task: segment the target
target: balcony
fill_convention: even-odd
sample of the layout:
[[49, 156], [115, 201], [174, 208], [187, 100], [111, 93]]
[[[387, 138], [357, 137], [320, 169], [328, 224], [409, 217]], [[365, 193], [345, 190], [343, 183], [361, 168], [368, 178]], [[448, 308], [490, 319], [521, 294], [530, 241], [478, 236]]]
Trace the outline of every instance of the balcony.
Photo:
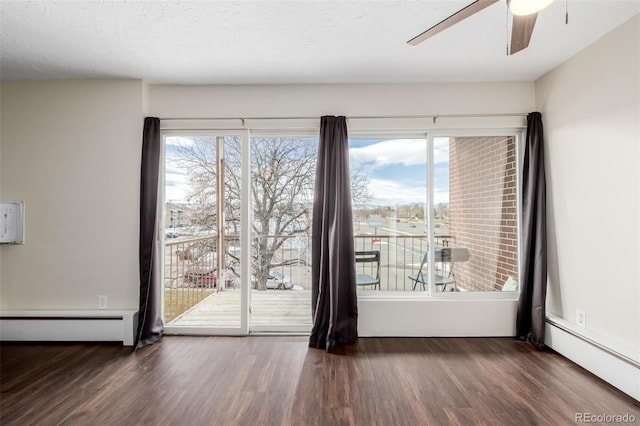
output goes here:
[[[224, 273], [224, 282], [218, 283], [215, 254], [215, 236], [183, 239], [167, 242], [165, 248], [165, 323], [170, 325], [191, 326], [239, 327], [240, 309], [240, 278], [236, 257], [228, 253], [238, 251], [238, 237], [228, 237], [224, 243], [228, 254], [225, 262], [229, 267]], [[311, 325], [311, 255], [310, 238], [297, 236], [265, 236], [264, 238], [284, 238], [285, 242], [275, 255], [274, 262], [288, 265], [275, 267], [270, 271], [271, 275], [266, 291], [252, 289], [251, 300], [252, 309], [251, 320], [252, 325], [285, 324]], [[400, 292], [411, 292], [415, 283], [407, 277], [418, 272], [427, 247], [427, 237], [419, 235], [377, 236], [356, 234], [354, 244], [355, 251], [379, 250], [381, 254], [380, 291], [367, 288], [358, 288], [359, 292], [383, 291]], [[451, 241], [449, 236], [437, 236], [436, 245], [449, 245]], [[372, 266], [365, 266], [358, 264], [358, 272], [373, 274]], [[439, 263], [435, 267], [438, 273], [448, 273], [447, 264]]]

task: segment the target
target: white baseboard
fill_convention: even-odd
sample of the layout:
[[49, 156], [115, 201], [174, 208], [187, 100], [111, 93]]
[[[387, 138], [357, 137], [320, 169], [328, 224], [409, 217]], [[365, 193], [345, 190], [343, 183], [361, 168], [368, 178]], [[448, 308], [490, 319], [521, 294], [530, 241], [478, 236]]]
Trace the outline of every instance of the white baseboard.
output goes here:
[[0, 341], [43, 341], [48, 342], [71, 341], [122, 341], [124, 346], [132, 346], [137, 325], [137, 310], [82, 310], [64, 311], [60, 310], [48, 311], [34, 310], [36, 311], [0, 311]]
[[582, 329], [558, 317], [548, 314], [546, 326], [545, 344], [554, 350], [635, 399], [640, 401], [640, 354], [636, 351], [615, 344], [587, 330]]

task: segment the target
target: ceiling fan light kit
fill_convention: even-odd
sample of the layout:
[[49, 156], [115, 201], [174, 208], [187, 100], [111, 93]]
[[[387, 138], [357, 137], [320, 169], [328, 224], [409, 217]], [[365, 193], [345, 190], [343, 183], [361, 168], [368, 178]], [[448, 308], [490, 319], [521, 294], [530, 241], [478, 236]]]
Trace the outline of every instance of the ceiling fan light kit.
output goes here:
[[545, 8], [551, 4], [553, 0], [507, 0], [508, 7], [514, 15], [520, 16], [524, 16], [536, 13], [540, 11]]

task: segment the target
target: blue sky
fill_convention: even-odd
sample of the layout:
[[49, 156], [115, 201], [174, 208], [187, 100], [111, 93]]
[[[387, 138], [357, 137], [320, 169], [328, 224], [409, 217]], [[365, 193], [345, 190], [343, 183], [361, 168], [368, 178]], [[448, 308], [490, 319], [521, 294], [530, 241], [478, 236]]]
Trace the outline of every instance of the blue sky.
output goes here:
[[193, 138], [187, 137], [166, 137], [165, 154], [166, 158], [165, 167], [165, 200], [168, 202], [176, 202], [181, 203], [186, 202], [186, 193], [188, 189], [188, 172], [180, 167], [172, 158], [175, 154], [179, 145], [188, 146], [193, 143]]
[[[350, 154], [351, 170], [363, 172], [369, 177], [370, 191], [374, 193], [374, 204], [393, 205], [412, 203], [426, 203], [427, 156], [427, 139], [396, 139], [350, 139]], [[449, 169], [448, 138], [437, 138], [435, 142], [434, 174], [435, 188], [434, 200], [436, 204], [448, 202]]]
[[[427, 143], [426, 139], [380, 138], [376, 139], [350, 139], [350, 160], [352, 172], [358, 171], [367, 175], [369, 179], [369, 189], [374, 195], [373, 204], [396, 206], [402, 204], [426, 202], [426, 159]], [[174, 153], [177, 145], [188, 145], [193, 143], [192, 138], [176, 137], [167, 137], [166, 149], [165, 198], [168, 201], [184, 202], [188, 183], [188, 173], [171, 160], [171, 154]], [[448, 203], [449, 167], [448, 138], [435, 138], [434, 143], [434, 162], [435, 189], [434, 198], [435, 204]]]

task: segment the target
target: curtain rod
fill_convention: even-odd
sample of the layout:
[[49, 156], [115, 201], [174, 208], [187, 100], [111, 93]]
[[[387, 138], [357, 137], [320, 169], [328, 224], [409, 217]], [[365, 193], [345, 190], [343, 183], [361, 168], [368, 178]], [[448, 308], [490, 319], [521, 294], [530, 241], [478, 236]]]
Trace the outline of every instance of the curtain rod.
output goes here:
[[[408, 115], [367, 116], [347, 116], [347, 119], [433, 119], [434, 121], [440, 118], [477, 118], [500, 117], [526, 117], [529, 113], [485, 113], [483, 114], [454, 114]], [[302, 120], [319, 119], [321, 116], [273, 116], [269, 117], [183, 117], [161, 117], [160, 120], [238, 120], [244, 122], [246, 120]]]

